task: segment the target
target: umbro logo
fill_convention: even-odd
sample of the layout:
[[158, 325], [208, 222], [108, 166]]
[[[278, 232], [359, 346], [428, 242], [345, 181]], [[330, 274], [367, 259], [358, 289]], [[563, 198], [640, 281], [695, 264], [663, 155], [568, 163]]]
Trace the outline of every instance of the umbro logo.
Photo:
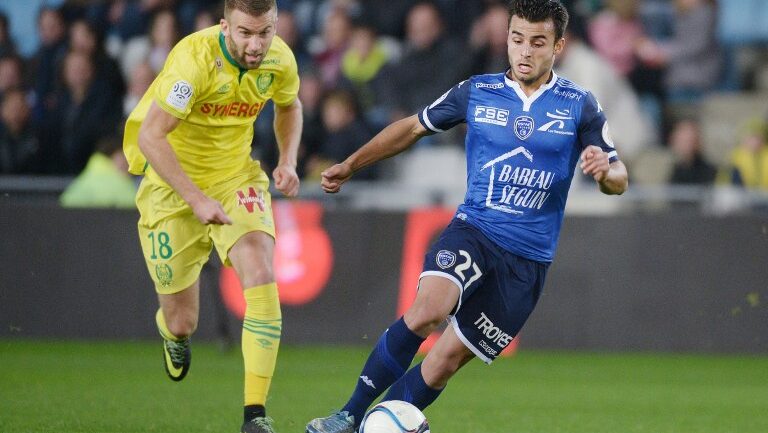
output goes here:
[[366, 385], [374, 389], [376, 389], [376, 388], [372, 380], [367, 377], [368, 376], [363, 375], [359, 377]]

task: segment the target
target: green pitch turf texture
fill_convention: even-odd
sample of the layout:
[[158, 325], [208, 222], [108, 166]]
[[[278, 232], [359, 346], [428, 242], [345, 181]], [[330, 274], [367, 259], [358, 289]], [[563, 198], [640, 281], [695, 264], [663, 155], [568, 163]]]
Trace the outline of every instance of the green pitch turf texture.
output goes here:
[[[594, 354], [521, 350], [513, 357], [502, 359], [489, 368], [475, 359], [451, 383], [439, 400], [425, 411], [434, 433], [762, 433], [768, 432], [768, 357], [647, 354]], [[135, 432], [191, 433], [196, 432], [238, 433], [241, 420], [241, 355], [238, 347], [223, 352], [213, 344], [193, 343], [193, 364], [185, 381], [176, 384], [167, 379], [162, 367], [160, 342], [53, 342], [2, 340], [0, 344], [0, 433], [54, 432], [58, 433]], [[268, 406], [279, 433], [302, 433], [308, 419], [326, 414], [344, 402], [369, 351], [366, 347], [298, 347], [282, 346]]]

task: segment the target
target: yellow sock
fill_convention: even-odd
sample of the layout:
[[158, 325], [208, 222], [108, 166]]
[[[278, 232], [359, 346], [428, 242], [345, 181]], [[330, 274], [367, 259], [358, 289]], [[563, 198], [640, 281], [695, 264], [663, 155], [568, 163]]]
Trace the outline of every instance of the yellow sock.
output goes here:
[[158, 330], [160, 334], [164, 339], [172, 341], [179, 341], [180, 339], [171, 333], [168, 328], [165, 319], [164, 315], [161, 308], [159, 308], [156, 314], [156, 322]]
[[268, 391], [274, 371], [280, 339], [282, 322], [280, 306], [276, 282], [244, 289], [244, 297], [246, 301], [246, 309], [243, 323], [242, 342], [245, 376], [245, 384], [244, 389], [245, 405], [265, 405]]

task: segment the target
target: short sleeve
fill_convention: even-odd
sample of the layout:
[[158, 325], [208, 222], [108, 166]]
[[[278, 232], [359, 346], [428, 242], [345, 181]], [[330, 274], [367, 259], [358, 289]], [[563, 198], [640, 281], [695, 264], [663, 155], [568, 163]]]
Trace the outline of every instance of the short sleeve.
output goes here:
[[450, 89], [431, 104], [422, 110], [418, 115], [420, 121], [425, 128], [433, 132], [443, 132], [461, 123], [466, 121], [466, 115], [469, 96], [469, 81], [465, 80]]
[[606, 116], [598, 102], [590, 91], [585, 99], [582, 109], [579, 128], [579, 138], [582, 148], [591, 145], [599, 146], [604, 152], [608, 153], [610, 162], [619, 161], [618, 154], [615, 148]]
[[185, 119], [191, 111], [197, 97], [203, 93], [208, 74], [206, 70], [194, 61], [196, 57], [187, 44], [180, 43], [170, 53], [162, 70], [157, 78], [153, 96], [155, 101], [163, 110], [180, 119]]
[[289, 49], [284, 57], [286, 60], [286, 65], [278, 87], [272, 97], [272, 99], [276, 105], [281, 106], [291, 105], [296, 98], [298, 94], [300, 82], [298, 73], [298, 69], [295, 57]]

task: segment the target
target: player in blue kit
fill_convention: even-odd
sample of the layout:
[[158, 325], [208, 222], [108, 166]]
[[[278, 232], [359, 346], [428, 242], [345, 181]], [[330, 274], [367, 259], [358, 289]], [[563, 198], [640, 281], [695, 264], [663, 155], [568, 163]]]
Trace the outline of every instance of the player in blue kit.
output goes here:
[[[350, 157], [322, 173], [322, 188], [333, 194], [359, 169], [406, 150], [421, 137], [446, 130], [462, 122], [466, 123], [467, 193], [454, 218], [427, 254], [416, 298], [409, 310], [381, 336], [362, 370], [354, 392], [342, 410], [327, 417], [314, 419], [306, 426], [307, 433], [353, 433], [369, 405], [388, 388], [383, 400], [406, 400], [423, 410], [439, 396], [452, 376], [475, 356], [490, 364], [520, 330], [534, 308], [543, 287], [547, 269], [554, 256], [569, 188], [577, 163], [584, 174], [592, 176], [604, 194], [622, 194], [628, 187], [628, 174], [612, 143], [605, 115], [593, 94], [553, 72], [553, 61], [566, 44], [563, 35], [569, 18], [565, 7], [557, 0], [514, 0], [509, 3], [508, 53], [510, 68], [504, 73], [474, 76], [458, 84], [418, 114], [389, 125]], [[422, 363], [408, 369], [420, 345], [447, 318], [450, 323]]]

